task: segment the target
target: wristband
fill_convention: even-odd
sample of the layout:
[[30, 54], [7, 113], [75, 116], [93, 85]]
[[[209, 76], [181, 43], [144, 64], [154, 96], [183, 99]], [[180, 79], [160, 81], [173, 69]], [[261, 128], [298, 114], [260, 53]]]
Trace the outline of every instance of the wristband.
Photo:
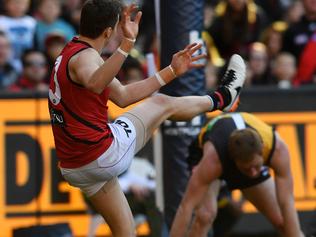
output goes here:
[[128, 57], [128, 53], [123, 50], [119, 47], [118, 49], [117, 47], [117, 51], [123, 55], [124, 57]]
[[166, 83], [161, 77], [158, 72], [154, 74], [156, 75], [155, 76], [160, 85], [162, 86], [166, 85]]
[[177, 76], [174, 70], [170, 64], [168, 67], [172, 73], [174, 77], [178, 77]]
[[136, 38], [133, 39], [131, 38], [124, 37], [126, 40], [131, 42], [134, 43], [136, 42]]

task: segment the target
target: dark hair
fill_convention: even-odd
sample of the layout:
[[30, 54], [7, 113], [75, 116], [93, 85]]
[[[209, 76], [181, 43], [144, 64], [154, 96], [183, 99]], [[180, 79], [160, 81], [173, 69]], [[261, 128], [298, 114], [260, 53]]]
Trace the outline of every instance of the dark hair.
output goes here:
[[47, 63], [47, 60], [45, 54], [42, 53], [44, 52], [34, 49], [30, 48], [32, 49], [26, 49], [23, 53], [21, 59], [23, 67], [27, 66], [27, 59], [29, 55], [34, 54], [39, 54], [43, 55], [43, 57]]
[[0, 37], [3, 37], [8, 39], [7, 35], [4, 31], [0, 30]]
[[229, 156], [236, 161], [236, 160], [243, 161], [247, 162], [252, 160], [254, 154], [262, 154], [263, 147], [263, 143], [261, 138], [257, 131], [251, 128], [245, 128], [247, 129], [236, 130], [231, 134], [229, 138], [229, 142], [228, 146]]
[[135, 58], [129, 55], [124, 62], [122, 66], [122, 70], [125, 75], [130, 69], [137, 69], [141, 71], [142, 71], [142, 67], [141, 64], [138, 59]]
[[120, 0], [87, 0], [84, 4], [81, 13], [79, 32], [82, 36], [85, 36], [94, 39], [100, 36], [107, 27], [114, 27], [118, 19], [118, 15], [122, 13], [123, 5]]

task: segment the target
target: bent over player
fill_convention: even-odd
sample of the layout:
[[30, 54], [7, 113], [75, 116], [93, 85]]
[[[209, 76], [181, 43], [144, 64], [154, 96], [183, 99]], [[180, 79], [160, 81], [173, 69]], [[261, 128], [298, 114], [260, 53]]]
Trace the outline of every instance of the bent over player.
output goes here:
[[[159, 95], [152, 96], [118, 118], [112, 123], [108, 123], [108, 100], [110, 99], [120, 107], [124, 107], [147, 97], [164, 85], [194, 67], [203, 66], [195, 63], [205, 55], [192, 56], [202, 45], [190, 44], [184, 49], [174, 54], [170, 65], [145, 80], [123, 86], [115, 77], [133, 46], [137, 36], [141, 12], [136, 13], [135, 19], [131, 19], [131, 15], [137, 8], [133, 5], [125, 8], [122, 13], [123, 6], [119, 0], [87, 0], [81, 10], [80, 35], [67, 44], [57, 59], [51, 77], [49, 93], [49, 107], [57, 155], [63, 177], [73, 186], [80, 188], [89, 198], [96, 209], [104, 218], [108, 224], [114, 236], [124, 237], [135, 236], [135, 231], [132, 214], [125, 197], [117, 181], [117, 176], [128, 168], [135, 153], [141, 149], [148, 140], [154, 131], [165, 119], [188, 120], [200, 113], [214, 109], [230, 110], [239, 94], [245, 78], [245, 66], [241, 56], [233, 55], [222, 83], [216, 91], [208, 96], [171, 97], [164, 95]], [[109, 58], [105, 61], [100, 57], [103, 47], [108, 43], [119, 26], [124, 36], [118, 50]]]
[[[286, 145], [277, 133], [269, 126], [254, 116], [248, 113], [229, 113], [217, 117], [212, 120], [201, 130], [196, 147], [190, 147], [190, 163], [197, 163], [197, 160], [201, 159], [198, 165], [194, 167], [186, 191], [178, 209], [171, 231], [171, 237], [196, 236], [201, 237], [206, 236], [217, 214], [217, 198], [220, 187], [220, 180], [225, 180], [230, 189], [240, 189], [246, 199], [250, 201], [259, 211], [263, 213], [284, 237], [303, 237], [300, 227], [296, 210], [294, 206], [293, 187], [293, 182], [290, 167], [290, 156]], [[270, 177], [268, 167], [272, 169], [275, 175], [274, 180]], [[195, 212], [195, 216], [190, 226], [193, 212]]]

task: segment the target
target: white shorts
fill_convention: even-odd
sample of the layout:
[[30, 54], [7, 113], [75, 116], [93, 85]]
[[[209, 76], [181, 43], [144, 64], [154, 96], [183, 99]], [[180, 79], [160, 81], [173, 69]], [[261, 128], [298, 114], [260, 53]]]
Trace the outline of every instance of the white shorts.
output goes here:
[[105, 183], [116, 177], [128, 169], [131, 163], [135, 153], [136, 141], [136, 130], [134, 125], [127, 117], [121, 116], [114, 121], [114, 123], [110, 123], [109, 126], [114, 137], [113, 141], [109, 148], [99, 157], [94, 161], [82, 167], [71, 169], [65, 168], [61, 168], [61, 172], [66, 181], [71, 185], [79, 188], [89, 197], [93, 195], [103, 187]]

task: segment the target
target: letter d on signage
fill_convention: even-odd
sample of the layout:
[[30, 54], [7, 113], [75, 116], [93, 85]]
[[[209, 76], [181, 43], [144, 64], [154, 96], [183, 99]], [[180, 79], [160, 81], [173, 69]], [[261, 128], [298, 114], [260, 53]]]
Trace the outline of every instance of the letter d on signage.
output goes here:
[[[38, 196], [40, 192], [42, 184], [43, 178], [43, 162], [41, 149], [39, 143], [27, 134], [19, 133], [13, 134], [5, 134], [5, 144], [6, 150], [5, 155], [6, 163], [5, 161], [6, 193], [6, 204], [9, 205], [24, 204], [28, 203]], [[25, 153], [28, 161], [28, 167], [20, 167], [20, 169], [28, 169], [29, 170], [27, 180], [22, 185], [17, 182], [17, 178], [19, 174], [17, 172], [19, 169], [16, 169], [19, 165], [17, 161], [17, 152], [21, 152]]]

